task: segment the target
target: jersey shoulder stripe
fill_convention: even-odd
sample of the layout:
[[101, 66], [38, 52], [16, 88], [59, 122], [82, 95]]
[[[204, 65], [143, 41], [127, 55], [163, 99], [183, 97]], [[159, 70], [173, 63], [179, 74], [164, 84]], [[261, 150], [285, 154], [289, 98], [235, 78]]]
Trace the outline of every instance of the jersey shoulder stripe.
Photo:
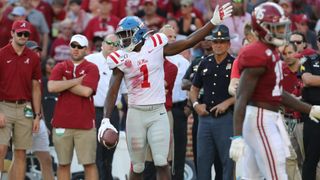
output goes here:
[[109, 56], [114, 62], [115, 64], [119, 64], [119, 59], [120, 55], [116, 52], [112, 52]]

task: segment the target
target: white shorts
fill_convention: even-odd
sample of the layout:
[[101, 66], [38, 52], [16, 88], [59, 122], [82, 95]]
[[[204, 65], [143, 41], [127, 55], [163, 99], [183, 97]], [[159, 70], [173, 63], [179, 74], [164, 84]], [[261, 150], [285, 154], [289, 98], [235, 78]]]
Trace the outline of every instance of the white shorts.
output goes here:
[[40, 151], [49, 151], [49, 140], [48, 131], [46, 126], [44, 120], [40, 120], [40, 125], [39, 132], [37, 133], [33, 133], [33, 140], [32, 147], [31, 151], [33, 152]]
[[247, 106], [245, 118], [243, 126], [243, 135], [246, 145], [244, 154], [242, 164], [244, 168], [243, 175], [242, 179], [249, 180], [258, 180], [262, 179], [271, 180], [275, 179], [282, 180], [287, 180], [286, 167], [286, 144], [283, 139], [280, 132], [277, 122], [281, 117], [280, 113], [275, 112], [260, 108], [252, 106]]
[[144, 165], [146, 158], [148, 144], [150, 146], [153, 159], [156, 166], [162, 166], [167, 165], [167, 160], [169, 151], [170, 131], [170, 127], [167, 113], [165, 108], [163, 104], [156, 104], [158, 105], [140, 106], [129, 106], [127, 117], [126, 126], [127, 142], [129, 154], [133, 165], [133, 171], [136, 173], [142, 173], [144, 169]]

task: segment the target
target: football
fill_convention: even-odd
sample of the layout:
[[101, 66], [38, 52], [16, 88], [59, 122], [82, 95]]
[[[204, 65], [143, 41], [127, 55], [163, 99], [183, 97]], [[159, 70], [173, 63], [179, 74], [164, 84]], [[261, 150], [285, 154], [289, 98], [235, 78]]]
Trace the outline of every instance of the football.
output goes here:
[[117, 145], [119, 138], [119, 137], [118, 133], [114, 131], [111, 129], [106, 129], [103, 134], [103, 135], [100, 140], [100, 143], [109, 149], [113, 148]]

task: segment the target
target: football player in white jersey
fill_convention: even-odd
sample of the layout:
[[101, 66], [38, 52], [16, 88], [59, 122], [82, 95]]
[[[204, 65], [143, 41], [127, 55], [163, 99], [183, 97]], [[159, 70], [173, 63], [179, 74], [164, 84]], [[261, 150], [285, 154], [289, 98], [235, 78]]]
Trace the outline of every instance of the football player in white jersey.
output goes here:
[[113, 71], [106, 100], [104, 118], [99, 129], [98, 138], [99, 140], [107, 128], [114, 129], [114, 127], [110, 124], [109, 119], [114, 106], [122, 78], [124, 78], [128, 91], [128, 108], [126, 128], [128, 149], [132, 165], [132, 170], [130, 175], [130, 179], [141, 179], [145, 161], [146, 149], [148, 145], [151, 147], [152, 155], [157, 171], [157, 178], [163, 180], [171, 179], [167, 163], [167, 159], [169, 147], [170, 131], [169, 122], [164, 105], [165, 101], [164, 69], [163, 68], [164, 56], [169, 56], [177, 54], [195, 45], [206, 37], [216, 25], [221, 24], [223, 20], [231, 15], [232, 11], [232, 7], [229, 2], [221, 7], [217, 6], [210, 21], [196, 32], [190, 35], [187, 39], [168, 44], [168, 40], [165, 34], [159, 33], [151, 35], [144, 24], [138, 17], [132, 16], [128, 16], [122, 19], [119, 23], [116, 32], [120, 40], [120, 45], [121, 49], [110, 54], [107, 59], [108, 65]]

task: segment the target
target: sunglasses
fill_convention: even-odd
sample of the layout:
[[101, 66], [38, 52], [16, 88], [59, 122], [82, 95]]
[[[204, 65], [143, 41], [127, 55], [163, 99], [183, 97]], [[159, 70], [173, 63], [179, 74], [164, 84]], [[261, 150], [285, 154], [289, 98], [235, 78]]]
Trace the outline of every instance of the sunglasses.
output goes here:
[[115, 42], [107, 40], [103, 42], [107, 43], [106, 44], [114, 47], [118, 47], [119, 45], [119, 43], [117, 42]]
[[290, 43], [299, 45], [303, 43], [303, 41], [289, 41]]
[[24, 32], [20, 32], [16, 33], [18, 37], [20, 37], [24, 36], [25, 37], [29, 37], [30, 35], [30, 33], [26, 31]]
[[71, 43], [71, 45], [70, 43], [71, 48], [75, 49], [73, 48], [82, 49], [85, 47]]

